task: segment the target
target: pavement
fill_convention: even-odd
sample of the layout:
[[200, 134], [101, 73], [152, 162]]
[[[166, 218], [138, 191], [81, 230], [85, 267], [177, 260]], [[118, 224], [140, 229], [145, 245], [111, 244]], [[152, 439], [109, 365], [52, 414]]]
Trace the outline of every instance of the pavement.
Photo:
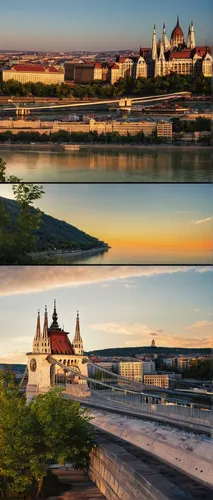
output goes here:
[[82, 471], [70, 470], [66, 470], [63, 468], [55, 470], [54, 469], [54, 473], [59, 479], [62, 483], [71, 484], [71, 489], [66, 491], [62, 493], [57, 496], [48, 497], [48, 500], [104, 500], [105, 498], [100, 492], [94, 483], [90, 479], [88, 475]]

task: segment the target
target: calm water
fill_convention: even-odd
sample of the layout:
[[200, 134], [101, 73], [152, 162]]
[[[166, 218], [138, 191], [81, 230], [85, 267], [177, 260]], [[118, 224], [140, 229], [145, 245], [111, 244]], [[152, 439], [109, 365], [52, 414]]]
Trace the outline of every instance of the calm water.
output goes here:
[[209, 182], [213, 182], [212, 161], [212, 149], [175, 149], [171, 147], [165, 148], [157, 147], [140, 149], [132, 148], [84, 148], [76, 152], [68, 152], [51, 149], [43, 150], [37, 145], [29, 149], [10, 149], [0, 148], [0, 155], [7, 163], [7, 174], [19, 176], [25, 181], [52, 182]]
[[149, 265], [156, 264], [174, 265], [185, 264], [205, 264], [212, 264], [212, 250], [203, 252], [199, 254], [199, 252], [190, 252], [178, 250], [158, 249], [149, 249], [149, 250], [133, 246], [128, 248], [128, 249], [121, 245], [117, 246], [113, 245], [111, 249], [103, 253], [74, 259], [67, 257], [62, 257], [62, 263], [66, 265], [72, 264], [95, 265], [120, 265], [124, 264], [137, 265], [145, 264]]

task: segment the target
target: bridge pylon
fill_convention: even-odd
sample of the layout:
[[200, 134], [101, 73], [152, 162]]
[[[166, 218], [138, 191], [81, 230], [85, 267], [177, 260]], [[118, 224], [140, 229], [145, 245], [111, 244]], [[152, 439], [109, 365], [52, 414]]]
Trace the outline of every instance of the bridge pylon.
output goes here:
[[119, 102], [119, 106], [120, 110], [124, 110], [131, 111], [132, 104], [132, 100], [129, 98], [121, 98]]
[[24, 117], [30, 115], [31, 111], [29, 108], [16, 108], [16, 116], [20, 117]]

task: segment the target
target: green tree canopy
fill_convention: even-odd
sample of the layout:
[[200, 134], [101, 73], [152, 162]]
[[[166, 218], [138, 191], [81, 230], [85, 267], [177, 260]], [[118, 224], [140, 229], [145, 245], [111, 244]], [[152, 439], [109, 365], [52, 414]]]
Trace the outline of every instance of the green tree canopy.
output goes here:
[[80, 404], [69, 399], [64, 399], [60, 391], [53, 389], [45, 395], [37, 397], [27, 406], [25, 396], [20, 394], [13, 377], [9, 372], [0, 371], [0, 494], [0, 498], [5, 499], [13, 496], [31, 495], [32, 499], [37, 490], [37, 497], [42, 492], [43, 482], [48, 472], [48, 461], [52, 460], [62, 464], [68, 461], [76, 468], [88, 468], [90, 452], [94, 443], [95, 434], [90, 422], [91, 418], [87, 410], [81, 409]]

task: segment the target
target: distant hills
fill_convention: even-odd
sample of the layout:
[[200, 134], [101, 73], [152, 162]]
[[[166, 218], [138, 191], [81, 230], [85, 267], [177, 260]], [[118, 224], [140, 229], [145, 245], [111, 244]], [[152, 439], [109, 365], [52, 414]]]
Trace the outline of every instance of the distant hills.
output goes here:
[[97, 350], [87, 352], [86, 355], [90, 355], [108, 357], [135, 357], [136, 355], [151, 354], [157, 354], [159, 355], [164, 354], [168, 355], [189, 354], [211, 354], [211, 348], [193, 348], [159, 347], [154, 348], [146, 346], [144, 347], [127, 347], [113, 348]]
[[[42, 251], [55, 249], [75, 249], [88, 250], [94, 248], [102, 247], [105, 243], [96, 238], [89, 235], [68, 223], [61, 221], [42, 212], [41, 222], [39, 230], [35, 232], [36, 236], [35, 249], [37, 251]], [[13, 230], [16, 225], [16, 220], [20, 211], [20, 206], [16, 201], [6, 198], [0, 197], [6, 209], [10, 215], [10, 223], [7, 230]], [[32, 212], [36, 212], [36, 209], [32, 208]]]

